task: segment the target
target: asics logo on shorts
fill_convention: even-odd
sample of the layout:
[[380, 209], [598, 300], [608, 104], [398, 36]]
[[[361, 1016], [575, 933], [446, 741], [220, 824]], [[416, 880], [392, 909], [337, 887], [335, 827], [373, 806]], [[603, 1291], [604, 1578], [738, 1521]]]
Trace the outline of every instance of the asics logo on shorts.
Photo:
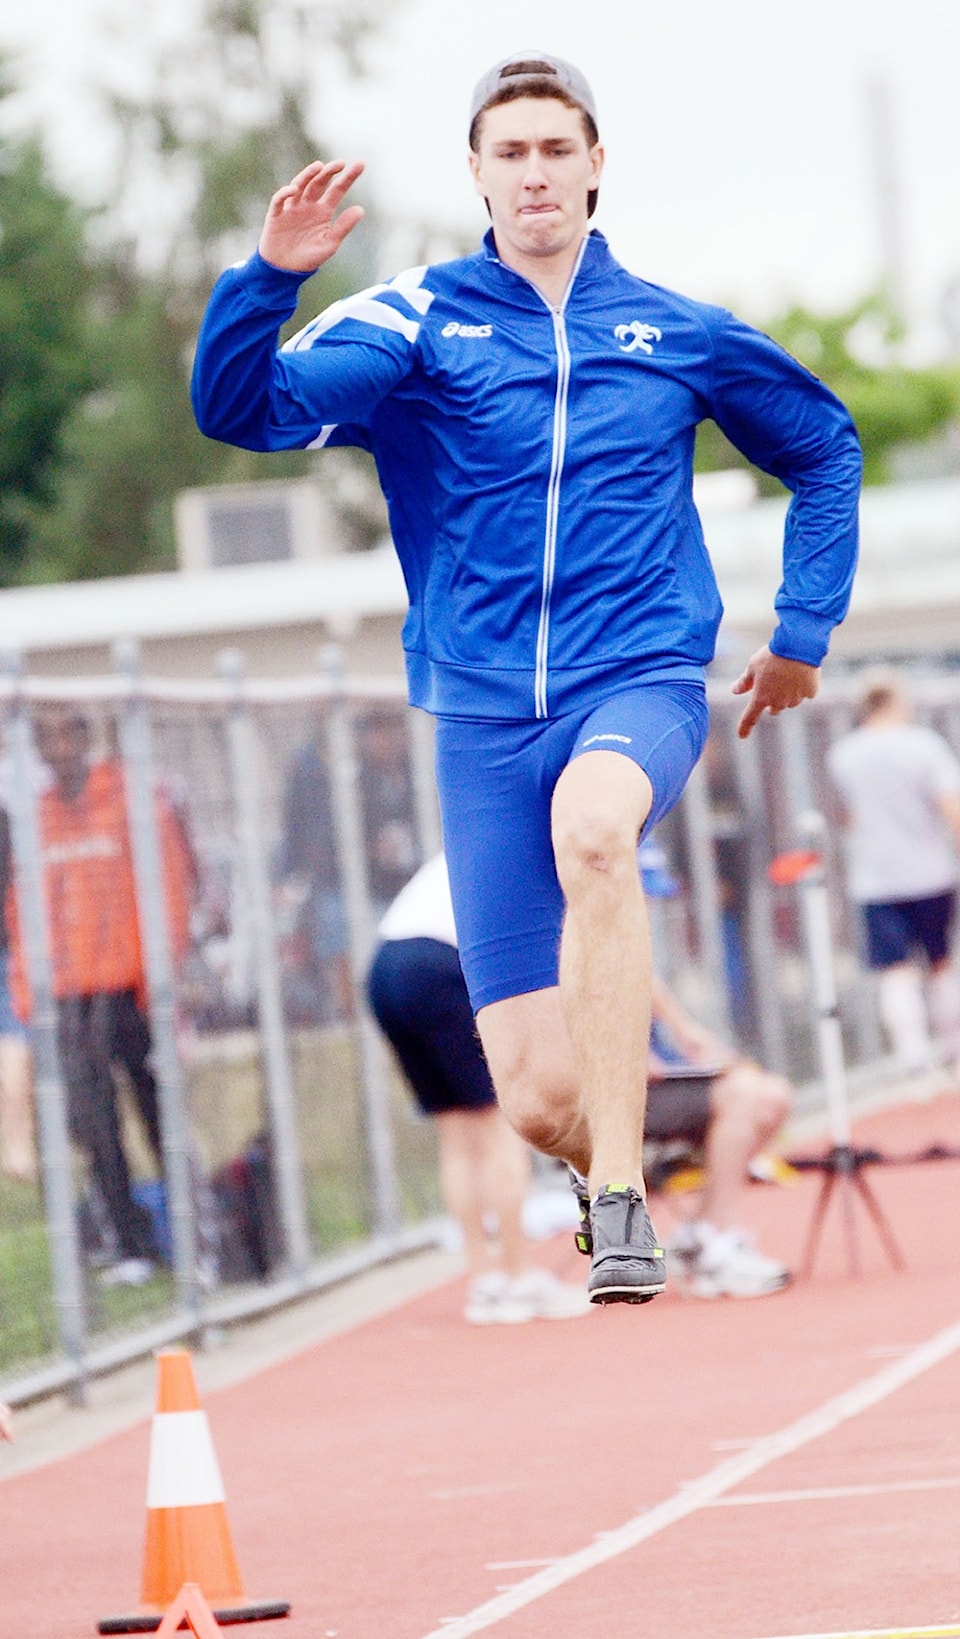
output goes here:
[[639, 349], [650, 355], [653, 351], [652, 342], [662, 341], [662, 332], [656, 327], [637, 320], [615, 326], [614, 335], [621, 344], [622, 352], [632, 352]]
[[584, 741], [584, 747], [592, 745], [599, 742], [608, 741], [612, 741], [627, 745], [632, 744], [632, 738], [621, 734], [613, 733], [600, 733], [592, 736]]
[[457, 321], [450, 321], [442, 328], [441, 335], [445, 338], [457, 337], [471, 339], [485, 339], [491, 337], [493, 327], [489, 324], [475, 325], [458, 323]]

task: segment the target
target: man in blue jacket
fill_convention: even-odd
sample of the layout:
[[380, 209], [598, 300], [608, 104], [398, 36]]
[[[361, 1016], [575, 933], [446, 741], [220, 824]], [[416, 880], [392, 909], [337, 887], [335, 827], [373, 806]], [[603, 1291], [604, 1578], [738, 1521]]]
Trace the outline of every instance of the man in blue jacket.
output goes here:
[[193, 385], [196, 418], [207, 435], [256, 450], [355, 443], [375, 456], [410, 597], [404, 640], [411, 702], [437, 715], [437, 773], [461, 960], [497, 1093], [511, 1122], [532, 1145], [563, 1158], [588, 1181], [592, 1299], [643, 1303], [664, 1287], [664, 1258], [646, 1211], [641, 1167], [648, 1019], [636, 998], [650, 991], [649, 938], [635, 860], [637, 839], [677, 801], [706, 737], [704, 669], [712, 657], [722, 607], [691, 494], [695, 426], [712, 417], [741, 451], [791, 489], [775, 632], [732, 687], [747, 698], [739, 732], [814, 695], [831, 630], [846, 612], [856, 553], [860, 450], [849, 415], [825, 387], [767, 338], [722, 311], [648, 284], [624, 270], [589, 225], [604, 163], [593, 96], [581, 72], [561, 59], [538, 54], [500, 62], [480, 81], [472, 100], [469, 165], [492, 226], [476, 255], [413, 270], [335, 304], [278, 350], [277, 330], [295, 309], [299, 284], [334, 254], [363, 212], [345, 201], [363, 164], [313, 163], [271, 199], [257, 255], [218, 280], [199, 338]]

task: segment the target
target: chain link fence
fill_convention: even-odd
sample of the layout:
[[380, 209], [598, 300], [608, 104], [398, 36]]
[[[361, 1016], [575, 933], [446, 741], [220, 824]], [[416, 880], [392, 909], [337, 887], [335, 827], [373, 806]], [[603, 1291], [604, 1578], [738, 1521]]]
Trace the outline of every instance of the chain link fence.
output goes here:
[[[422, 861], [440, 849], [429, 717], [406, 706], [400, 686], [341, 675], [334, 651], [316, 678], [273, 684], [247, 682], [240, 653], [226, 652], [214, 682], [180, 683], [141, 679], [134, 650], [122, 650], [113, 676], [69, 682], [24, 678], [12, 663], [0, 682], [2, 799], [10, 854], [5, 919], [11, 992], [28, 1021], [38, 1162], [36, 1178], [0, 1174], [0, 1380], [13, 1403], [59, 1387], [82, 1395], [85, 1378], [122, 1360], [276, 1304], [438, 1239], [440, 1224], [433, 1128], [416, 1114], [364, 1002], [364, 980], [381, 913]], [[775, 854], [797, 845], [797, 815], [814, 807], [826, 816], [838, 987], [850, 1074], [876, 1078], [885, 1068], [871, 980], [860, 963], [825, 766], [827, 743], [851, 724], [851, 688], [838, 682], [802, 711], [763, 721], [745, 743], [735, 737], [741, 706], [721, 684], [711, 684], [712, 728], [707, 750], [679, 807], [657, 831], [675, 895], [651, 901], [657, 965], [688, 1007], [794, 1080], [800, 1101], [817, 1097], [817, 1039], [797, 891], [771, 887], [766, 870]], [[916, 681], [919, 714], [960, 749], [960, 679], [944, 675]], [[13, 1084], [0, 1095], [0, 1122], [15, 1122]]]

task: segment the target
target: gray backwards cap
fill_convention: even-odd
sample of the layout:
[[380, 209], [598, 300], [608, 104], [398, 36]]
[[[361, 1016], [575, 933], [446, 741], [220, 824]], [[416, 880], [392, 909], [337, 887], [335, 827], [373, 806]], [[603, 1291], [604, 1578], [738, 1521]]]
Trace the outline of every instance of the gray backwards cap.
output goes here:
[[593, 94], [584, 76], [575, 66], [560, 58], [544, 53], [530, 52], [514, 54], [498, 63], [485, 74], [475, 88], [471, 102], [470, 115], [471, 128], [477, 116], [497, 94], [504, 82], [512, 83], [518, 80], [542, 80], [554, 75], [567, 94], [588, 113], [596, 127], [598, 123]]

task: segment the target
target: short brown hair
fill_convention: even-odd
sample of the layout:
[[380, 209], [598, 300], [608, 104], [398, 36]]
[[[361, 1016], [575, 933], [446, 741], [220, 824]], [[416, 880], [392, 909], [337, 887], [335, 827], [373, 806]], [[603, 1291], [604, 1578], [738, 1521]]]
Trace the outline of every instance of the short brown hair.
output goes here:
[[[520, 78], [511, 83], [510, 79], [505, 79], [492, 96], [477, 113], [472, 120], [469, 133], [469, 146], [474, 151], [478, 150], [483, 116], [490, 108], [526, 97], [557, 100], [566, 106], [577, 110], [581, 115], [585, 138], [589, 148], [595, 146], [599, 139], [598, 128], [592, 116], [570, 92], [551, 75], [545, 73], [541, 78]], [[517, 64], [518, 72], [525, 70], [529, 73], [535, 70], [536, 64]]]
[[908, 706], [910, 702], [908, 689], [903, 679], [891, 668], [883, 666], [870, 667], [862, 676], [855, 703], [855, 721], [860, 725], [875, 714], [897, 704]]

